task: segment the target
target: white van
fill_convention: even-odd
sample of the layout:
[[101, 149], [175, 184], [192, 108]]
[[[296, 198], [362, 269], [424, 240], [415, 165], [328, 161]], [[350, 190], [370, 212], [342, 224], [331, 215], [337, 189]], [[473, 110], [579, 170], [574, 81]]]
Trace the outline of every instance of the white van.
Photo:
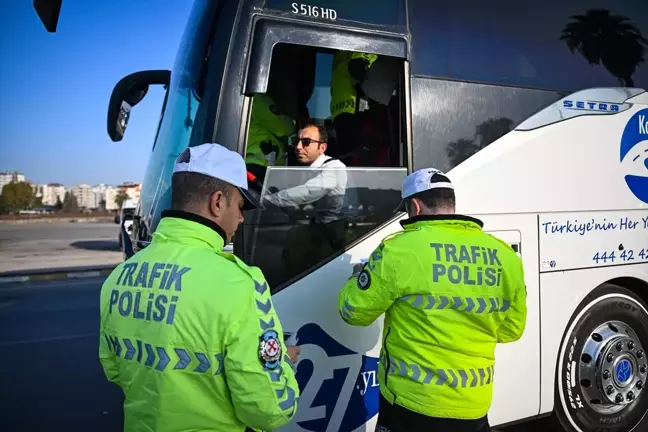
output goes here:
[[129, 236], [131, 235], [132, 231], [133, 218], [137, 204], [137, 201], [132, 199], [127, 199], [122, 206], [121, 212], [119, 216], [115, 218], [115, 222], [119, 225], [118, 232], [118, 239], [120, 250], [124, 251], [122, 235], [122, 223], [125, 229]]

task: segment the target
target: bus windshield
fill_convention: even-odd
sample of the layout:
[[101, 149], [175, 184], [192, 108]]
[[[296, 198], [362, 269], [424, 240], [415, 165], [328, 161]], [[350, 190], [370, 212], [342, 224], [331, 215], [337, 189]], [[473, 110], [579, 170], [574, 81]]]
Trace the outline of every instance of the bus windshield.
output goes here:
[[148, 210], [148, 214], [142, 215], [150, 231], [154, 230], [160, 211], [168, 206], [170, 198], [170, 182], [173, 162], [184, 149], [188, 147], [193, 135], [203, 131], [205, 119], [197, 115], [204, 95], [209, 93], [204, 88], [203, 76], [205, 55], [212, 33], [212, 25], [217, 17], [217, 9], [218, 1], [210, 0], [195, 1], [180, 44], [173, 69], [158, 132], [148, 164], [141, 194], [142, 208]]

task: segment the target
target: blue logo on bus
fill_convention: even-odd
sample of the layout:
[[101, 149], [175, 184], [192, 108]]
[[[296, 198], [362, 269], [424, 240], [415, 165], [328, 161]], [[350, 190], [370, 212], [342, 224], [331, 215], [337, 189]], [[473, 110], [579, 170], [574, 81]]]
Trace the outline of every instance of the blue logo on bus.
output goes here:
[[617, 382], [622, 385], [627, 383], [631, 379], [632, 375], [632, 366], [629, 360], [625, 359], [619, 362], [616, 367], [616, 374]]
[[[296, 336], [302, 351], [297, 367], [296, 377], [301, 393], [295, 422], [306, 431], [323, 432], [330, 428], [342, 432], [354, 431], [378, 414], [379, 396], [379, 388], [377, 376], [379, 358], [362, 355], [342, 345], [325, 332], [320, 326], [310, 322], [299, 329]], [[334, 412], [343, 407], [344, 411], [341, 419], [336, 415], [337, 424], [331, 424]], [[314, 355], [307, 355], [309, 348]]]
[[632, 116], [626, 125], [622, 136], [620, 148], [620, 160], [623, 166], [623, 170], [625, 174], [625, 180], [630, 190], [637, 198], [645, 203], [648, 203], [648, 109], [643, 109]]
[[567, 100], [563, 100], [563, 107], [565, 108], [583, 110], [593, 111], [612, 112], [620, 112], [620, 104], [587, 101]]

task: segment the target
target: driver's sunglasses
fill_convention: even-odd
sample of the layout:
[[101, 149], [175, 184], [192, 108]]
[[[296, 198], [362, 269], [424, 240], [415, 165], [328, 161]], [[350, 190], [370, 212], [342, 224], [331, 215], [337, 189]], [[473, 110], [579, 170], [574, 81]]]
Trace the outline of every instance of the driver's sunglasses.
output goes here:
[[292, 144], [293, 146], [297, 146], [300, 141], [301, 141], [304, 148], [309, 146], [311, 143], [316, 143], [320, 144], [326, 142], [320, 141], [318, 141], [307, 137], [305, 138], [294, 137], [292, 140]]

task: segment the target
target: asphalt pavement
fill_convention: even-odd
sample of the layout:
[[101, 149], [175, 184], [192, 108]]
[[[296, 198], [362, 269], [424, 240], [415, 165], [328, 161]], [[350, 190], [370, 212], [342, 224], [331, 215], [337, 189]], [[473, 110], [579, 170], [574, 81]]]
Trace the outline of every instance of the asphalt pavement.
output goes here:
[[118, 242], [118, 225], [113, 223], [97, 222], [38, 222], [25, 224], [7, 223], [0, 224], [0, 273], [12, 271], [102, 265], [119, 263], [123, 258]]
[[[106, 380], [98, 359], [99, 294], [103, 278], [34, 283], [6, 284], [0, 287], [0, 390], [0, 431], [7, 432], [90, 431], [97, 432], [122, 431], [122, 395], [119, 388]], [[545, 420], [532, 422], [508, 428], [497, 428], [502, 432], [536, 432], [559, 431], [556, 425]]]

